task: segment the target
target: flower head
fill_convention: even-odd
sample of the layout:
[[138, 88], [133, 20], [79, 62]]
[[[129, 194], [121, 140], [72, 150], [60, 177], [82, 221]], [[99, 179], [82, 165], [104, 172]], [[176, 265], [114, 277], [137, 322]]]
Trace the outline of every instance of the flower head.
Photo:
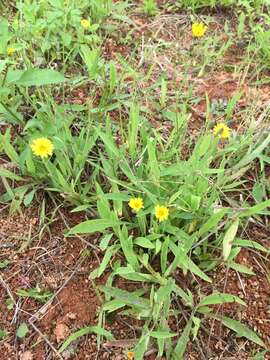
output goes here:
[[202, 37], [205, 33], [207, 30], [207, 26], [203, 24], [203, 22], [198, 23], [196, 22], [192, 24], [192, 33], [193, 37]]
[[137, 212], [144, 207], [143, 200], [142, 198], [131, 198], [128, 204], [129, 206], [133, 211], [137, 213]]
[[214, 127], [213, 132], [214, 135], [219, 137], [221, 139], [225, 139], [229, 138], [230, 134], [230, 129], [227, 125], [223, 123], [219, 123]]
[[129, 360], [133, 360], [134, 359], [134, 355], [135, 355], [133, 351], [128, 351], [127, 354], [127, 359]]
[[34, 155], [39, 156], [42, 158], [45, 158], [52, 155], [54, 147], [52, 142], [47, 138], [43, 137], [33, 140], [30, 146], [34, 154]]
[[90, 28], [90, 21], [87, 19], [82, 19], [81, 22], [81, 26], [86, 30]]
[[7, 49], [7, 53], [10, 57], [11, 56], [14, 54], [15, 50], [13, 47], [8, 47]]
[[169, 209], [167, 207], [159, 205], [156, 205], [155, 208], [155, 215], [159, 222], [161, 222], [168, 219], [169, 213]]

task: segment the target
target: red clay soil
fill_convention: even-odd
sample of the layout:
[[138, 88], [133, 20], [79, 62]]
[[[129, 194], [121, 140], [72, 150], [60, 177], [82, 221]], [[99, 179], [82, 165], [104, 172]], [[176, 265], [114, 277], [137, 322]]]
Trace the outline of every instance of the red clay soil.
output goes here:
[[[50, 232], [45, 232], [41, 238], [34, 236], [40, 233], [38, 213], [36, 208], [25, 210], [23, 215], [8, 215], [5, 211], [1, 211], [0, 226], [0, 261], [9, 260], [9, 265], [0, 271], [4, 286], [0, 290], [0, 329], [8, 331], [8, 336], [0, 342], [1, 359], [10, 360], [33, 360], [58, 359], [51, 346], [58, 349], [70, 333], [86, 326], [96, 325], [100, 303], [95, 286], [106, 282], [108, 272], [94, 286], [88, 277], [90, 272], [99, 265], [102, 255], [99, 250], [94, 248], [99, 238], [86, 237], [85, 240], [92, 244], [90, 247], [79, 239], [65, 238], [62, 233], [67, 227], [59, 215], [50, 226]], [[246, 308], [231, 304], [216, 309], [221, 313], [242, 321], [260, 334], [269, 347], [270, 320], [269, 311], [270, 288], [266, 275], [268, 271], [268, 262], [261, 255], [250, 250], [242, 250], [236, 261], [252, 268], [256, 275], [252, 276], [237, 275], [234, 271], [220, 267], [212, 274], [213, 284], [200, 283], [202, 293], [208, 294], [215, 290], [231, 293], [240, 296], [247, 304]], [[84, 336], [75, 341], [62, 355], [64, 359], [106, 359], [117, 360], [126, 359], [127, 346], [131, 340], [139, 336], [140, 324], [114, 313], [106, 322], [106, 329], [111, 331], [117, 339], [123, 340], [116, 344], [101, 345], [98, 350], [95, 335]], [[242, 338], [237, 338], [233, 333], [216, 323], [205, 321], [204, 328], [200, 331], [197, 342], [189, 342], [186, 359], [251, 359], [252, 351], [257, 352], [256, 346]], [[52, 303], [47, 305], [42, 313], [37, 311], [45, 305], [33, 299], [19, 297], [16, 293], [17, 289], [29, 289], [37, 286], [49, 290], [53, 293], [59, 292]], [[249, 233], [249, 237], [268, 246], [270, 231], [259, 227], [252, 227]], [[83, 220], [85, 216], [78, 214], [69, 214], [66, 209], [62, 214], [70, 226]], [[25, 338], [20, 339], [14, 335], [21, 322], [28, 323], [29, 332]], [[13, 309], [7, 310], [7, 290], [11, 293], [16, 303]], [[24, 241], [29, 239], [29, 233], [34, 238], [20, 254], [18, 250]], [[36, 314], [37, 320], [33, 322], [37, 329], [33, 329], [27, 321]], [[130, 285], [121, 280], [121, 287], [129, 289]], [[155, 360], [156, 356], [154, 350], [147, 360]], [[44, 335], [49, 341], [49, 346], [44, 339]], [[182, 332], [179, 326], [175, 329]]]

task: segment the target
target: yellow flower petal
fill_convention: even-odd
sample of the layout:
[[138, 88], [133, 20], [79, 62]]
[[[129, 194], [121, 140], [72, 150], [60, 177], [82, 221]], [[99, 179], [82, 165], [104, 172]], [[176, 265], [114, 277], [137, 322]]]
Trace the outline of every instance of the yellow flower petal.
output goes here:
[[128, 351], [127, 354], [127, 359], [129, 360], [133, 360], [135, 355], [136, 354], [132, 351]]
[[131, 198], [128, 204], [131, 209], [135, 212], [137, 212], [144, 207], [143, 199], [141, 198]]
[[207, 26], [205, 25], [201, 22], [199, 23], [195, 22], [194, 24], [193, 22], [192, 29], [192, 33], [193, 37], [202, 37], [205, 33], [207, 30]]
[[81, 26], [85, 29], [89, 29], [90, 27], [90, 21], [87, 19], [82, 19], [81, 22]]
[[213, 132], [214, 136], [218, 136], [221, 139], [225, 139], [229, 138], [230, 134], [230, 129], [227, 125], [223, 123], [219, 123], [214, 127]]
[[7, 49], [7, 53], [10, 57], [11, 56], [14, 54], [15, 50], [13, 47], [8, 47]]
[[42, 158], [45, 158], [52, 155], [53, 153], [54, 147], [52, 142], [48, 139], [44, 137], [34, 139], [30, 146], [34, 154], [34, 155], [39, 156]]
[[156, 205], [155, 208], [155, 215], [159, 222], [161, 222], [168, 219], [169, 213], [169, 209], [167, 207], [159, 205]]

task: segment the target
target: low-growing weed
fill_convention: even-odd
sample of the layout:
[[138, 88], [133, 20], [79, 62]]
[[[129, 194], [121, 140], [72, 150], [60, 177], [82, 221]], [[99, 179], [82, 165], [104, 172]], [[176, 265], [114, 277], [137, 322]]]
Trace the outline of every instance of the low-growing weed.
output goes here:
[[[97, 326], [88, 326], [72, 333], [59, 348], [60, 353], [80, 337], [91, 333], [95, 334], [99, 346], [102, 336], [112, 342], [115, 338], [106, 328], [108, 315], [117, 311], [142, 325], [136, 332], [136, 342], [126, 355], [131, 359], [142, 360], [150, 349], [169, 360], [183, 359], [189, 340], [197, 342], [200, 330], [210, 321], [219, 322], [239, 336], [265, 348], [264, 342], [257, 333], [244, 324], [215, 310], [226, 303], [232, 303], [240, 309], [247, 305], [239, 296], [207, 289], [203, 284], [211, 285], [214, 270], [219, 268], [249, 276], [254, 275], [254, 269], [241, 263], [238, 256], [242, 248], [253, 249], [267, 256], [269, 252], [259, 241], [245, 239], [242, 232], [252, 220], [267, 225], [270, 187], [268, 169], [270, 163], [269, 142], [269, 126], [262, 124], [270, 112], [254, 103], [248, 104], [241, 88], [228, 96], [199, 95], [198, 82], [207, 93], [209, 85], [204, 75], [210, 70], [210, 77], [221, 70], [223, 79], [222, 61], [233, 47], [240, 44], [245, 57], [242, 84], [246, 79], [255, 58], [260, 71], [269, 68], [269, 19], [264, 0], [182, 0], [163, 5], [154, 0], [146, 0], [131, 7], [131, 17], [125, 15], [129, 1], [90, 0], [26, 0], [13, 2], [14, 16], [0, 21], [0, 122], [1, 186], [0, 203], [10, 203], [10, 212], [21, 211], [46, 192], [55, 206], [51, 220], [46, 221], [46, 195], [41, 201], [39, 239], [54, 217], [58, 209], [66, 204], [75, 212], [82, 212], [86, 219], [66, 231], [66, 236], [100, 234], [100, 241], [95, 244], [104, 254], [99, 266], [90, 273], [89, 278], [102, 303]], [[16, 290], [17, 296], [30, 298], [46, 303], [53, 294], [37, 287]], [[215, 26], [218, 20], [213, 9], [222, 7], [240, 14], [238, 25], [225, 23]], [[233, 63], [220, 84], [237, 79], [238, 64]], [[30, 329], [22, 322], [17, 331], [18, 338], [24, 338]], [[107, 273], [106, 284], [97, 288], [94, 281]], [[10, 262], [3, 257], [0, 266], [4, 271], [9, 271]], [[32, 240], [31, 235], [18, 251], [23, 252]], [[10, 334], [0, 329], [0, 340]], [[14, 305], [9, 298], [6, 303], [10, 311]], [[211, 10], [209, 17], [197, 12]], [[193, 118], [193, 112], [200, 115], [200, 120]], [[177, 8], [176, 15], [168, 11]], [[196, 108], [205, 104], [202, 112]], [[86, 249], [81, 256], [91, 254]], [[195, 124], [193, 133], [190, 118]], [[159, 15], [153, 19], [145, 17]]]
[[[244, 171], [247, 155], [240, 151], [241, 155], [233, 160], [233, 155], [241, 149], [241, 138], [236, 138], [225, 124], [218, 124], [213, 130], [213, 135], [209, 130], [199, 138], [189, 158], [184, 161], [181, 154], [181, 143], [177, 142], [177, 137], [181, 138], [179, 132], [172, 133], [168, 140], [154, 131], [150, 137], [142, 125], [136, 106], [132, 111], [126, 143], [119, 147], [115, 143], [109, 128], [105, 132], [99, 128], [95, 129], [105, 149], [100, 152], [101, 165], [99, 170], [108, 181], [102, 189], [97, 183], [96, 188], [98, 198], [97, 207], [100, 219], [88, 220], [77, 225], [69, 231], [68, 235], [92, 233], [96, 231], [104, 232], [104, 237], [101, 243], [102, 249], [106, 251], [100, 267], [89, 275], [93, 279], [100, 276], [112, 262], [112, 273], [105, 287], [101, 288], [106, 300], [102, 308], [102, 315], [117, 310], [124, 314], [144, 321], [140, 339], [134, 349], [136, 359], [142, 359], [152, 338], [157, 342], [158, 357], [165, 353], [167, 359], [179, 359], [183, 356], [188, 340], [192, 333], [195, 338], [201, 323], [209, 317], [218, 320], [241, 336], [263, 346], [262, 340], [252, 331], [242, 324], [230, 318], [216, 315], [210, 307], [214, 304], [222, 304], [226, 302], [236, 302], [245, 307], [243, 300], [228, 294], [214, 293], [206, 296], [201, 294], [199, 301], [191, 284], [183, 288], [176, 273], [180, 270], [184, 277], [199, 278], [207, 282], [212, 282], [208, 272], [215, 267], [222, 264], [244, 274], [252, 274], [252, 270], [234, 261], [242, 246], [253, 245], [235, 237], [239, 227], [245, 224], [247, 217], [265, 214], [265, 208], [270, 205], [269, 199], [253, 206], [240, 204], [232, 207], [224, 191], [228, 188], [232, 191], [237, 184], [238, 176], [230, 170], [233, 166], [240, 171]], [[177, 342], [172, 340], [178, 335], [170, 330], [170, 321], [180, 318], [184, 307], [190, 316], [185, 318], [186, 326]], [[134, 283], [135, 291], [131, 292], [113, 287], [113, 281], [117, 276]], [[253, 149], [252, 153], [263, 149], [270, 140], [269, 136], [261, 139], [259, 145]], [[124, 260], [111, 262], [114, 256], [121, 249]], [[263, 252], [268, 250], [255, 243]], [[224, 142], [224, 149], [219, 147], [220, 141]], [[173, 148], [170, 144], [179, 144]]]

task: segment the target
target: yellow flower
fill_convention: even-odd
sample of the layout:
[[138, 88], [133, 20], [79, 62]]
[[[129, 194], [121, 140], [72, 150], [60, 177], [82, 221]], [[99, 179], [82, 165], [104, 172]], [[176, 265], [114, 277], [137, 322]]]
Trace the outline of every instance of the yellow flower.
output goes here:
[[134, 355], [135, 355], [133, 351], [128, 351], [127, 354], [127, 359], [129, 360], [133, 360], [134, 359]]
[[217, 136], [222, 139], [226, 139], [229, 138], [230, 134], [230, 130], [228, 126], [227, 125], [223, 123], [219, 123], [214, 127], [213, 132], [214, 135]]
[[54, 147], [52, 142], [49, 139], [42, 137], [34, 140], [33, 141], [30, 146], [34, 154], [34, 155], [39, 156], [42, 158], [45, 158], [52, 155], [53, 153]]
[[144, 208], [143, 199], [141, 198], [131, 198], [128, 204], [133, 211], [137, 213], [140, 209]]
[[13, 47], [8, 47], [7, 49], [7, 53], [10, 57], [11, 56], [14, 54], [15, 50]]
[[87, 19], [82, 19], [81, 22], [81, 26], [85, 29], [89, 29], [90, 27], [90, 21]]
[[193, 22], [192, 29], [192, 33], [193, 37], [202, 37], [205, 33], [207, 30], [207, 26], [202, 23], [204, 22], [197, 23], [196, 21], [194, 24]]
[[155, 215], [159, 222], [161, 222], [168, 219], [169, 214], [169, 210], [168, 208], [164, 206], [156, 205], [155, 208]]

